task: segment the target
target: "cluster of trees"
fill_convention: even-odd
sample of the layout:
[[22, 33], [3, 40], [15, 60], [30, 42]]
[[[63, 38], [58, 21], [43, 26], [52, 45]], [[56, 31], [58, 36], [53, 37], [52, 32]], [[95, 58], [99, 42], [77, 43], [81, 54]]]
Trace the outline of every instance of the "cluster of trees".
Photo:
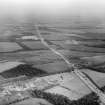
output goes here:
[[68, 99], [68, 98], [62, 95], [55, 94], [49, 93], [44, 92], [40, 90], [35, 90], [31, 92], [31, 96], [33, 97], [42, 98], [46, 100], [54, 105], [100, 105], [99, 98], [96, 94], [92, 93], [86, 96], [85, 96], [82, 98], [78, 100], [73, 100], [73, 101]]
[[35, 90], [31, 92], [31, 96], [33, 97], [42, 98], [46, 100], [54, 105], [70, 105], [71, 101], [66, 97], [62, 95], [60, 95], [49, 93], [44, 92], [40, 90]]
[[4, 105], [9, 105], [20, 102], [21, 101], [26, 100], [32, 97], [33, 98], [39, 98], [44, 99], [50, 103], [54, 105], [100, 105], [99, 97], [94, 93], [92, 93], [88, 95], [83, 97], [83, 98], [76, 100], [70, 100], [65, 96], [56, 94], [48, 93], [45, 92], [40, 90], [32, 90], [30, 91], [29, 89], [28, 93], [29, 91], [29, 96], [22, 99], [17, 99], [13, 101], [6, 104]]
[[94, 93], [90, 93], [92, 94], [87, 95], [82, 98], [78, 100], [77, 101], [76, 103], [78, 103], [74, 105], [100, 105], [99, 97]]

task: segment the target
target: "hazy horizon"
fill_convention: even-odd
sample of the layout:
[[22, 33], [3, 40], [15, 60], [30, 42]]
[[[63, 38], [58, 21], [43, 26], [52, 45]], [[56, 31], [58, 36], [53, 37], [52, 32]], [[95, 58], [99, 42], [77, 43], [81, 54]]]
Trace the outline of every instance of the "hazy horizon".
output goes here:
[[105, 15], [105, 11], [104, 13], [105, 7], [105, 1], [103, 0], [0, 0], [0, 18], [4, 18], [6, 17], [13, 16], [15, 18], [23, 18], [28, 15], [31, 15], [37, 18], [41, 18], [56, 19], [54, 20], [61, 18], [68, 19], [73, 17], [80, 18], [84, 18], [89, 19], [93, 18], [104, 19]]

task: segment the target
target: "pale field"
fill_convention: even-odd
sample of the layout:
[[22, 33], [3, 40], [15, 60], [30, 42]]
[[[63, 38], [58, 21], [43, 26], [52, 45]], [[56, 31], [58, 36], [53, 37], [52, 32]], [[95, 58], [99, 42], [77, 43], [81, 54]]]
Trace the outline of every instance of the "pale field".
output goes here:
[[[50, 89], [46, 90], [46, 92], [55, 93], [56, 93], [69, 97], [69, 99], [74, 100], [76, 100], [92, 92], [91, 91], [76, 75], [72, 73], [68, 73], [67, 75], [65, 74], [66, 75], [61, 74], [63, 78], [63, 81], [62, 79], [58, 79], [56, 80], [61, 80], [60, 85]], [[85, 70], [85, 72], [83, 68], [82, 72], [83, 71], [88, 74], [99, 87], [101, 87], [105, 85], [105, 74], [101, 73], [93, 72], [95, 71]], [[56, 74], [55, 76], [49, 76], [49, 77], [51, 81], [52, 77], [54, 77], [55, 80], [56, 78]]]

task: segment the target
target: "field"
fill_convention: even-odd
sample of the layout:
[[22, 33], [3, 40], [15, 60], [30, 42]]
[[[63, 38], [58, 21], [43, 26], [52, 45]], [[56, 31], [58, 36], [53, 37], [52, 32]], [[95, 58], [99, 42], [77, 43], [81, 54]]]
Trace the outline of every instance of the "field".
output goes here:
[[[69, 68], [65, 62], [58, 56], [52, 52], [41, 43], [39, 39], [33, 39], [34, 37], [38, 38], [38, 34], [35, 25], [37, 25], [33, 22], [29, 21], [17, 22], [18, 21], [12, 23], [4, 23], [0, 27], [0, 62], [0, 75], [3, 76], [4, 80], [6, 79], [5, 77], [11, 78], [19, 76], [21, 74], [29, 73], [29, 69], [31, 74], [32, 73], [34, 72], [30, 70], [36, 70], [35, 71], [35, 78], [36, 78], [38, 71], [42, 70], [43, 71], [42, 75], [38, 75], [38, 78], [42, 80], [44, 79], [47, 83], [55, 80], [55, 81], [59, 81], [59, 85], [53, 87], [52, 85], [43, 91], [50, 93], [55, 93], [66, 96], [67, 97], [71, 100], [78, 99], [92, 92], [81, 82], [77, 76], [70, 72], [71, 68]], [[50, 23], [42, 24], [38, 27], [41, 34], [46, 41], [49, 45], [51, 47], [52, 47], [67, 57], [69, 61], [75, 64], [80, 64], [78, 65], [82, 66], [82, 71], [88, 74], [95, 82], [99, 87], [101, 87], [105, 86], [105, 58], [105, 30], [104, 32], [105, 27], [101, 24], [95, 25], [97, 24], [92, 24], [88, 22], [78, 23], [80, 24], [72, 23], [72, 22], [68, 24], [67, 23], [53, 24]], [[25, 72], [23, 68], [15, 68], [21, 64], [32, 65]], [[34, 102], [32, 98], [32, 105], [33, 103], [38, 101], [37, 98]], [[47, 104], [51, 105], [45, 101], [41, 100], [42, 102]], [[23, 104], [25, 105], [26, 104], [23, 100]], [[30, 39], [26, 38], [29, 37], [30, 35]], [[70, 73], [65, 73], [65, 72], [69, 72]], [[103, 72], [104, 73], [99, 73], [99, 72]], [[39, 83], [42, 85], [42, 82]], [[18, 74], [18, 70], [19, 72], [20, 74]], [[10, 71], [11, 68], [12, 70]], [[22, 72], [21, 69], [23, 70]]]

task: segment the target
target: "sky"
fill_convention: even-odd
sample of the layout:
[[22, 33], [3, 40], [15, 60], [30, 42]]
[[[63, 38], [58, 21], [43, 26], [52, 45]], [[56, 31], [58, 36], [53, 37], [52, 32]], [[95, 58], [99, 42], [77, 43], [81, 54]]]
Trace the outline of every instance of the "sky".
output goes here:
[[90, 17], [93, 16], [97, 17], [101, 17], [105, 16], [105, 0], [0, 0], [0, 12], [1, 16], [3, 16], [13, 14], [15, 16], [24, 16], [26, 14], [31, 13], [37, 15], [35, 16], [44, 17], [42, 16], [48, 17], [46, 16], [51, 17], [61, 17], [78, 16], [86, 16]]

